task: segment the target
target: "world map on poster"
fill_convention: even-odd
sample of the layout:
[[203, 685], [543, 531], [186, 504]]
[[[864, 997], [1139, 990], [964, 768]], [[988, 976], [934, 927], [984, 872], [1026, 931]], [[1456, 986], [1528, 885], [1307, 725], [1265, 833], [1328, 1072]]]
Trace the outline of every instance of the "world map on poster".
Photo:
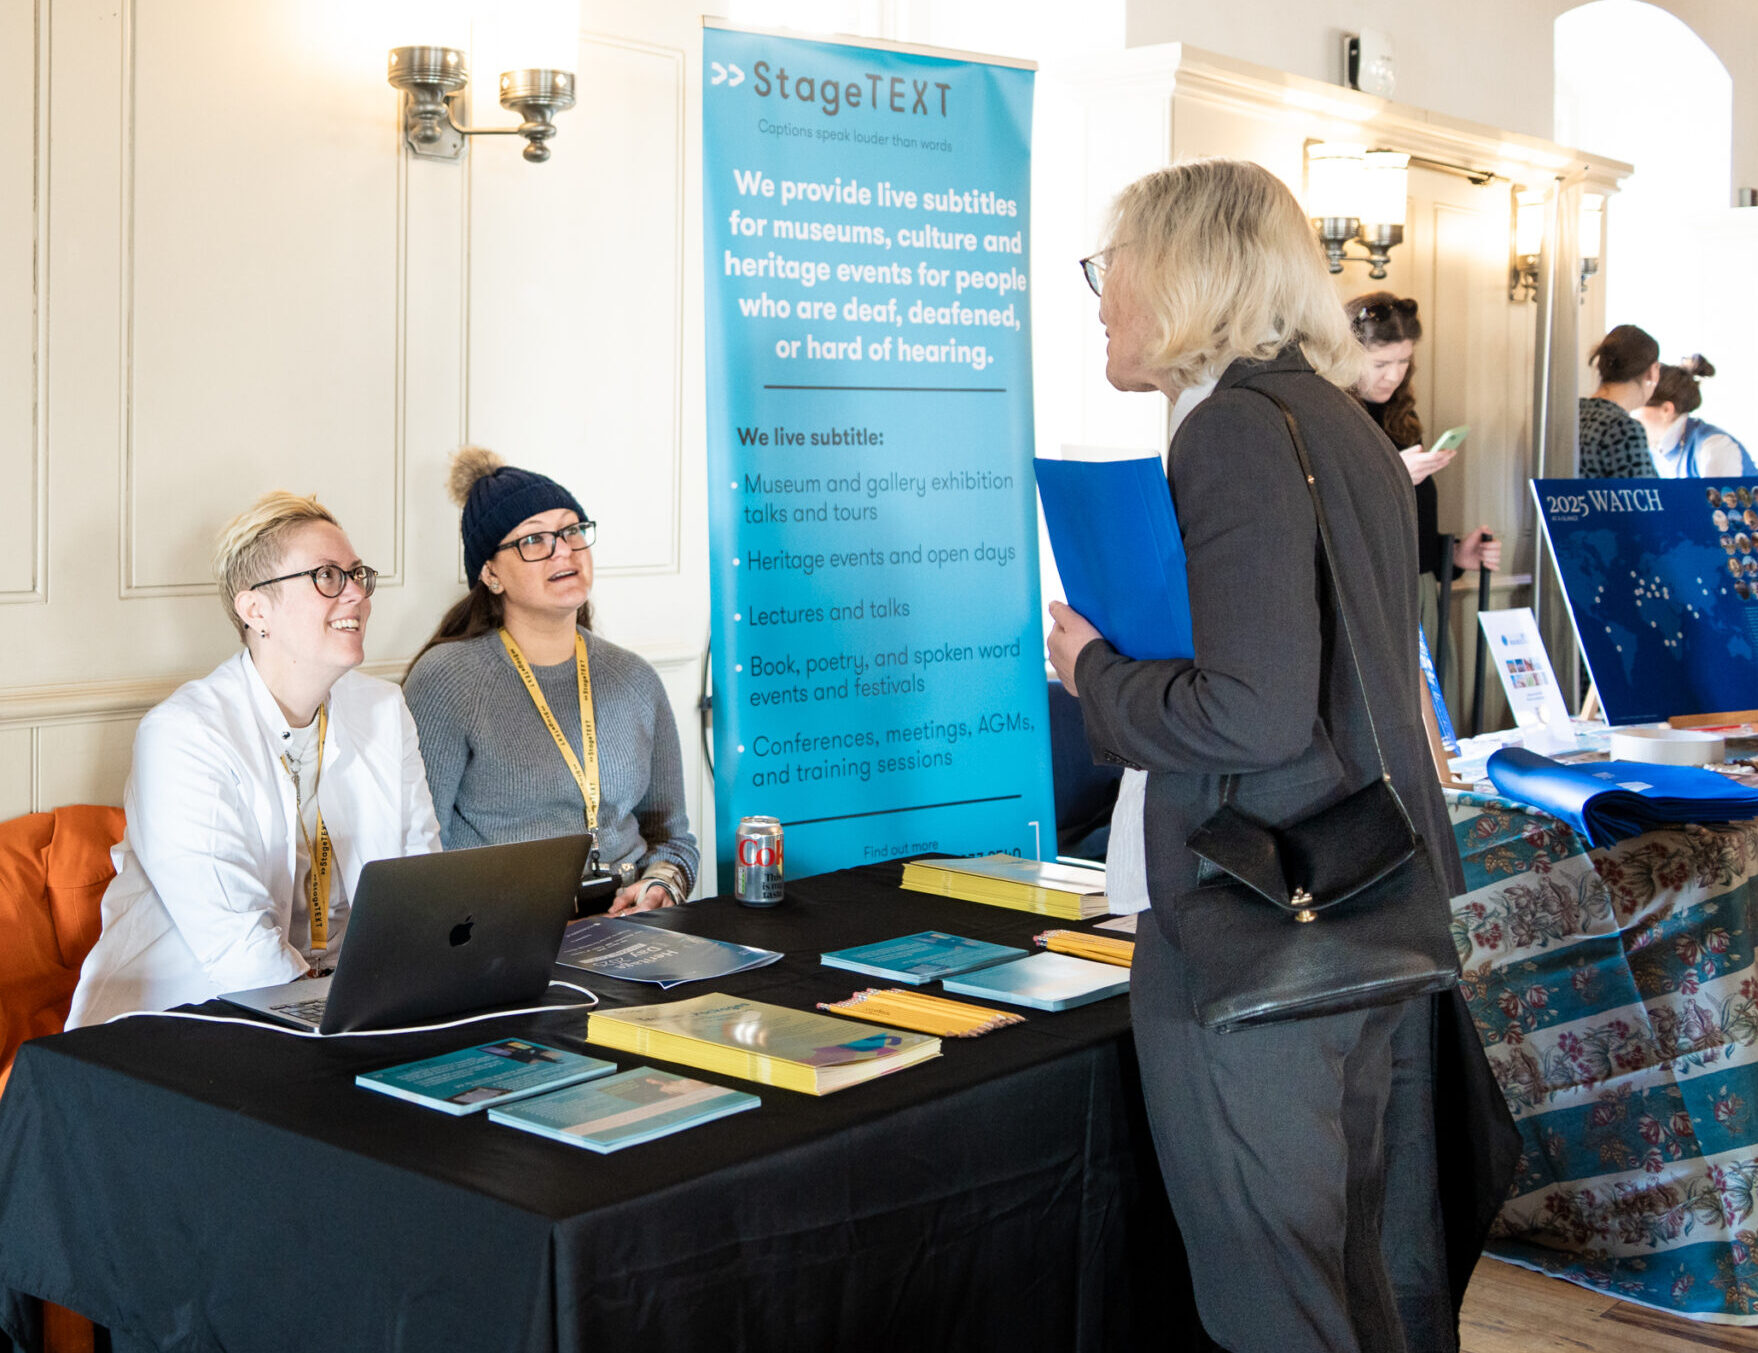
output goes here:
[[1721, 480], [1689, 479], [1533, 480], [1541, 522], [1571, 610], [1575, 630], [1610, 724], [1646, 723], [1680, 715], [1727, 713], [1758, 708], [1758, 477]]

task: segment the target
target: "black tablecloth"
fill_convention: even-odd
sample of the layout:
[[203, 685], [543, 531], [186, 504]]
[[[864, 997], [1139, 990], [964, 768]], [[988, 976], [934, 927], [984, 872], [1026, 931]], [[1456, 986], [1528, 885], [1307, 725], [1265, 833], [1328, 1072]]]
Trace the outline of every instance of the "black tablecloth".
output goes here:
[[[1172, 1346], [1195, 1335], [1183, 1262], [1141, 1108], [1123, 997], [968, 1040], [946, 1040], [943, 1058], [821, 1099], [760, 1086], [760, 1109], [605, 1157], [471, 1117], [455, 1118], [354, 1087], [355, 1073], [515, 1034], [564, 1042], [584, 1031], [584, 1012], [517, 1017], [435, 1034], [319, 1042], [229, 1026], [143, 1018], [34, 1041], [21, 1050], [0, 1111], [0, 1330], [31, 1348], [37, 1297], [72, 1307], [111, 1329], [117, 1349], [801, 1349], [1067, 1350]], [[803, 1009], [868, 985], [859, 975], [820, 966], [819, 952], [931, 928], [1020, 945], [1049, 921], [897, 889], [894, 864], [790, 882], [785, 906], [762, 913], [720, 899], [658, 914], [658, 924], [785, 951], [779, 964], [675, 992], [717, 990]], [[653, 986], [589, 977], [606, 1006], [667, 999]]]

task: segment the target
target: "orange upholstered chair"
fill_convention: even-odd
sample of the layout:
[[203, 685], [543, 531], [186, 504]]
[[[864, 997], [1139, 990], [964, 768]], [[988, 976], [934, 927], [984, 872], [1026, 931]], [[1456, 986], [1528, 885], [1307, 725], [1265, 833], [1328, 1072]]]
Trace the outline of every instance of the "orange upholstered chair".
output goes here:
[[7, 940], [0, 948], [0, 1093], [4, 1087], [19, 1046], [26, 1040], [63, 1030], [82, 963], [100, 934], [100, 900], [114, 873], [108, 852], [122, 836], [124, 816], [120, 808], [78, 805], [20, 817], [0, 824], [0, 932]]
[[[119, 808], [81, 805], [27, 815], [0, 824], [0, 933], [7, 941], [0, 945], [0, 1093], [4, 1090], [17, 1050], [24, 1040], [62, 1031], [82, 963], [101, 933], [100, 900], [114, 873], [108, 851], [122, 836], [125, 816]], [[45, 1302], [42, 1329], [45, 1353], [92, 1353], [96, 1343], [92, 1323], [75, 1313]]]

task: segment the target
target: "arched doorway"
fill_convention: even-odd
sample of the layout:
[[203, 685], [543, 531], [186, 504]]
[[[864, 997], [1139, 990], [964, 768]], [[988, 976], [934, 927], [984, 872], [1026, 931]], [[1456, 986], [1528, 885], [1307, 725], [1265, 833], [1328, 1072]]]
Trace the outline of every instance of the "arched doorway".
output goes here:
[[[1636, 323], [1657, 337], [1664, 360], [1674, 361], [1691, 352], [1706, 352], [1732, 379], [1705, 388], [1705, 401], [1727, 417], [1737, 390], [1758, 375], [1758, 343], [1716, 311], [1735, 261], [1727, 253], [1731, 217], [1732, 80], [1724, 64], [1690, 27], [1663, 8], [1634, 0], [1594, 0], [1559, 15], [1554, 28], [1556, 141], [1627, 161], [1636, 169], [1607, 205], [1604, 324]], [[1600, 336], [1595, 332], [1581, 335], [1586, 348]]]

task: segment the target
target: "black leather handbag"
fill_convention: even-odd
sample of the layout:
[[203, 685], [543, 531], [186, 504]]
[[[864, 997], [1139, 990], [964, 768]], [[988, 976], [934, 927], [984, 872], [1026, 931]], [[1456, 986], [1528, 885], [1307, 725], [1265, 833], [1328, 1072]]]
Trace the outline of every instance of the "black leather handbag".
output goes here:
[[1174, 899], [1178, 941], [1187, 961], [1196, 1015], [1203, 1027], [1225, 1032], [1275, 1022], [1387, 1005], [1448, 989], [1459, 979], [1458, 959], [1449, 928], [1449, 896], [1392, 783], [1365, 690], [1315, 476], [1296, 420], [1284, 401], [1265, 390], [1256, 390], [1281, 408], [1312, 497], [1330, 592], [1362, 694], [1380, 772], [1373, 781], [1341, 800], [1289, 825], [1268, 826], [1237, 810], [1232, 802], [1237, 777], [1225, 777], [1221, 807], [1186, 840], [1212, 879]]

